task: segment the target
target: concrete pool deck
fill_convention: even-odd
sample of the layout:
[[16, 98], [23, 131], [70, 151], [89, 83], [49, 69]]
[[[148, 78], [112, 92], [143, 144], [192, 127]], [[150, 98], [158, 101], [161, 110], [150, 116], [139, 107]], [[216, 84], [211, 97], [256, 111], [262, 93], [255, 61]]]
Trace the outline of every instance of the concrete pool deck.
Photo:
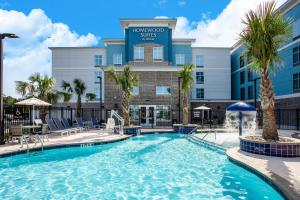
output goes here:
[[[104, 142], [110, 142], [117, 141], [131, 137], [130, 135], [123, 135], [108, 133], [104, 132], [100, 130], [89, 130], [84, 132], [73, 134], [68, 136], [52, 135], [54, 134], [49, 135], [49, 142], [45, 139], [44, 143], [44, 147], [57, 146], [69, 145], [74, 144], [84, 144]], [[10, 142], [0, 146], [0, 155], [15, 152], [23, 151], [27, 149], [26, 144], [23, 144], [23, 149], [20, 144], [16, 142], [12, 143]], [[34, 143], [29, 143], [29, 150], [31, 149], [40, 148], [42, 144], [38, 143], [35, 145]]]

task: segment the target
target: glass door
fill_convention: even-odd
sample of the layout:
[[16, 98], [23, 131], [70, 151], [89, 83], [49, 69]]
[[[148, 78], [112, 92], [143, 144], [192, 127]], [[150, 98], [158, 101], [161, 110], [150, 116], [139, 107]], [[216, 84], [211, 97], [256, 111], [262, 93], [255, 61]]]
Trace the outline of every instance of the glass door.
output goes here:
[[146, 105], [148, 106], [140, 106], [140, 120], [141, 118], [140, 122], [141, 126], [146, 127], [155, 127], [156, 125], [155, 107], [156, 106], [150, 106]]

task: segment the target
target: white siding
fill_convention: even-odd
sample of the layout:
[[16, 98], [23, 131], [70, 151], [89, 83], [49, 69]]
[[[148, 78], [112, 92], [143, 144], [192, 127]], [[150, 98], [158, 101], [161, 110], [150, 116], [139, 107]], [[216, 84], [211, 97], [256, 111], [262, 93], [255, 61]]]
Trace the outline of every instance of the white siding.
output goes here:
[[196, 100], [196, 87], [204, 88], [204, 100], [231, 100], [231, 81], [230, 52], [230, 48], [208, 48], [202, 47], [204, 48], [192, 48], [193, 58], [193, 64], [197, 65], [196, 64], [196, 55], [203, 55], [204, 63], [204, 68], [196, 68], [194, 73], [194, 79], [196, 82], [196, 71], [204, 71], [204, 84], [194, 84], [192, 87], [192, 95], [191, 93], [192, 100]]
[[[62, 91], [61, 84], [63, 80], [72, 83], [75, 78], [79, 78], [85, 83], [87, 88], [86, 93], [94, 93], [94, 88], [99, 87], [99, 83], [95, 85], [95, 71], [101, 70], [101, 68], [95, 66], [95, 60], [94, 55], [103, 55], [102, 60], [103, 58], [103, 65], [106, 66], [106, 53], [105, 49], [97, 48], [83, 48], [77, 47], [79, 48], [52, 48], [52, 75], [56, 81], [55, 89]], [[76, 95], [73, 96], [70, 102], [76, 102]], [[85, 93], [81, 100], [85, 101]], [[104, 81], [103, 77], [102, 79], [103, 83]]]

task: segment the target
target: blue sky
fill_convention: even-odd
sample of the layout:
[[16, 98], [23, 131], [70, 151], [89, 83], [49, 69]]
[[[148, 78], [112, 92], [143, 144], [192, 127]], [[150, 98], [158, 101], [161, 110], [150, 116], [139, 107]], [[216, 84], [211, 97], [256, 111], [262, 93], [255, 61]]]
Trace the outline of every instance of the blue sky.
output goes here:
[[[0, 0], [0, 33], [9, 32], [17, 34], [21, 38], [17, 39], [6, 39], [4, 43], [4, 95], [18, 96], [15, 89], [15, 81], [18, 80], [26, 81], [31, 74], [38, 72], [42, 74], [47, 74], [51, 76], [51, 52], [48, 48], [54, 46], [58, 47], [65, 46], [102, 46], [101, 38], [119, 38], [124, 36], [119, 23], [119, 18], [147, 18], [162, 17], [177, 18], [177, 23], [173, 37], [176, 38], [195, 38], [196, 42], [192, 45], [200, 47], [231, 47], [238, 39], [238, 35], [243, 28], [241, 21], [245, 14], [250, 9], [255, 9], [263, 0], [106, 0]], [[277, 0], [279, 6], [287, 0]]]
[[207, 16], [214, 18], [221, 12], [230, 1], [231, 0], [8, 0], [10, 1], [1, 0], [0, 3], [4, 9], [21, 11], [27, 14], [33, 9], [38, 8], [42, 9], [53, 22], [61, 22], [66, 24], [79, 34], [86, 34], [90, 32], [97, 36], [101, 36], [102, 38], [115, 37], [123, 37], [122, 32], [120, 28], [119, 21], [120, 18], [152, 18], [156, 16], [164, 16], [173, 17], [184, 16], [193, 21], [201, 20], [203, 16]]

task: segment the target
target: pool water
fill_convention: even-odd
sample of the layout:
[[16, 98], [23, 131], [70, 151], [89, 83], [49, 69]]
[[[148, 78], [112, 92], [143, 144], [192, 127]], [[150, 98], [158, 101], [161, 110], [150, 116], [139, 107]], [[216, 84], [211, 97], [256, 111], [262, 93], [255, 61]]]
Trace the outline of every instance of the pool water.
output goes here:
[[274, 189], [252, 173], [230, 162], [224, 155], [188, 141], [183, 134], [152, 134], [132, 138], [125, 141], [114, 143], [84, 148], [77, 147], [47, 150], [42, 153], [15, 156], [0, 159], [0, 199], [105, 199], [109, 200], [116, 199], [170, 199], [174, 200], [179, 199], [269, 199], [283, 199]]

